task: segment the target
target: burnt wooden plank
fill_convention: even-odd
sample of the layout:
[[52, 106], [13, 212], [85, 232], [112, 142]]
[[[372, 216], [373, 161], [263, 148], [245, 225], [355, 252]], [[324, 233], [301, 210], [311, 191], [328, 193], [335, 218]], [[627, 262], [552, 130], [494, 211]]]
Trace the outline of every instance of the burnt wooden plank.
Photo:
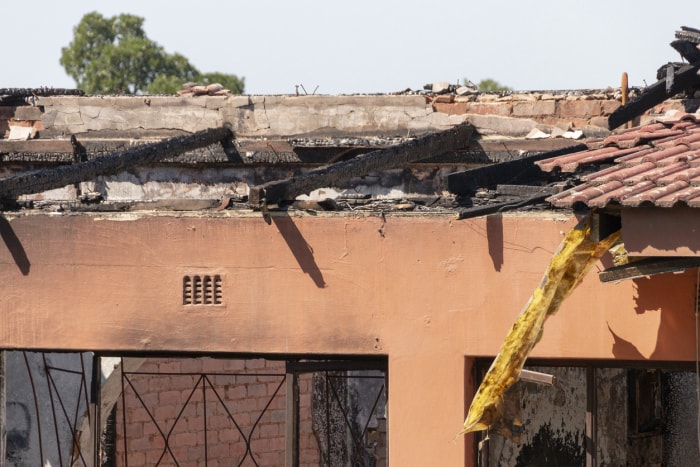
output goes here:
[[447, 176], [447, 182], [448, 190], [452, 193], [462, 195], [469, 195], [479, 188], [493, 187], [499, 184], [511, 184], [526, 180], [541, 173], [541, 170], [533, 162], [587, 149], [582, 143], [557, 150], [524, 157], [517, 159], [484, 166], [453, 173]]
[[700, 258], [694, 257], [653, 257], [632, 262], [625, 265], [617, 266], [609, 268], [599, 273], [599, 278], [601, 282], [612, 282], [659, 274], [677, 272], [681, 272], [687, 269], [700, 267]]
[[670, 45], [684, 57], [689, 63], [693, 63], [700, 62], [700, 51], [693, 42], [685, 40], [674, 40]]
[[682, 92], [691, 86], [700, 84], [700, 78], [697, 73], [699, 69], [699, 65], [684, 65], [673, 74], [673, 84], [667, 88], [667, 79], [660, 80], [648, 87], [645, 92], [633, 99], [627, 104], [612, 112], [608, 119], [608, 128], [614, 129], [640, 115], [647, 110], [678, 93]]
[[474, 129], [470, 124], [464, 123], [448, 130], [428, 135], [397, 145], [367, 153], [350, 160], [336, 163], [317, 169], [299, 177], [268, 182], [251, 188], [249, 198], [250, 204], [259, 205], [263, 201], [273, 204], [283, 200], [291, 200], [300, 194], [307, 193], [320, 187], [337, 185], [352, 178], [400, 166], [428, 157], [461, 148], [467, 145]]
[[166, 157], [176, 155], [218, 142], [231, 137], [231, 131], [226, 126], [202, 131], [186, 136], [179, 136], [155, 143], [142, 145], [126, 151], [113, 153], [109, 155], [84, 162], [31, 172], [14, 176], [0, 180], [0, 197], [7, 198], [15, 198], [20, 195], [41, 192], [51, 189], [60, 188], [70, 184], [92, 179], [99, 175], [115, 173], [140, 164], [153, 163]]
[[459, 220], [483, 216], [485, 215], [503, 212], [542, 202], [547, 198], [553, 194], [547, 190], [540, 194], [520, 199], [512, 200], [504, 202], [487, 204], [485, 205], [462, 209], [459, 212], [458, 218]]
[[615, 215], [599, 211], [593, 213], [591, 220], [591, 226], [590, 237], [592, 241], [599, 242], [608, 237], [622, 228], [621, 218], [619, 214]]

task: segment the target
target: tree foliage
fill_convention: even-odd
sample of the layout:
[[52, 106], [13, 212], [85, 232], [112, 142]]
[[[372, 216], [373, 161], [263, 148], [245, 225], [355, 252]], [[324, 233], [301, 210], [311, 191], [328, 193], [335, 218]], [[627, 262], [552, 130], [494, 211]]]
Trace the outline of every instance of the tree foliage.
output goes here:
[[490, 78], [484, 79], [480, 81], [476, 86], [469, 80], [465, 78], [463, 81], [465, 86], [469, 86], [476, 87], [479, 91], [484, 92], [495, 92], [512, 91], [512, 88], [504, 85]]
[[173, 93], [182, 88], [182, 84], [189, 81], [195, 81], [204, 84], [219, 82], [233, 93], [239, 94], [244, 91], [244, 79], [232, 74], [216, 73], [202, 73], [189, 62], [187, 58], [177, 53], [169, 54], [159, 45], [148, 38], [143, 28], [144, 18], [124, 13], [107, 19], [96, 11], [85, 15], [74, 29], [74, 38], [67, 47], [63, 47], [60, 62], [68, 74], [75, 80], [78, 87], [90, 94], [108, 94], [123, 92], [132, 94], [147, 93]]

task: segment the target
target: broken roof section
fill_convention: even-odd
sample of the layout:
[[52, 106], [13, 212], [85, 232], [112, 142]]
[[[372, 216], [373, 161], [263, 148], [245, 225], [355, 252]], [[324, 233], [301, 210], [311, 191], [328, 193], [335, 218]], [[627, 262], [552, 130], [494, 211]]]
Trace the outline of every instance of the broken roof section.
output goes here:
[[[619, 130], [604, 138], [587, 142], [589, 149], [562, 156], [552, 157], [534, 162], [545, 172], [569, 173], [582, 184], [546, 199], [553, 205], [559, 207], [575, 207], [604, 208], [610, 206], [637, 207], [641, 206], [672, 207], [679, 204], [691, 207], [700, 207], [700, 116], [697, 103], [684, 102], [685, 111], [671, 110], [662, 115], [648, 118], [645, 125]], [[676, 94], [683, 92], [692, 98], [700, 92], [700, 30], [682, 27], [671, 44], [689, 63], [670, 63], [661, 67], [658, 73], [659, 81], [648, 88], [628, 104], [619, 108], [610, 115], [609, 126], [613, 128], [636, 117]]]
[[[408, 159], [398, 157], [386, 167], [371, 166], [369, 174], [357, 174], [344, 181], [331, 180], [320, 183], [312, 196], [339, 200], [325, 205], [335, 209], [364, 209], [439, 210], [519, 199], [518, 190], [509, 189], [508, 199], [491, 193], [476, 200], [448, 190], [447, 175], [474, 167], [484, 167], [579, 145], [580, 141], [554, 136], [572, 127], [583, 129], [586, 136], [609, 133], [602, 122], [619, 104], [618, 91], [490, 94], [452, 96], [444, 102], [428, 95], [302, 96], [95, 96], [49, 95], [28, 90], [9, 94], [11, 101], [0, 103], [0, 158], [6, 182], [31, 170], [42, 169], [45, 175], [55, 170], [122, 154], [141, 146], [158, 143], [229, 125], [233, 136], [181, 154], [172, 153], [156, 160], [138, 161], [117, 173], [97, 172], [79, 180], [68, 179], [66, 186], [20, 197], [20, 206], [80, 210], [130, 209], [124, 203], [132, 202], [141, 210], [144, 203], [174, 200], [201, 210], [196, 201], [210, 201], [209, 208], [250, 209], [245, 203], [252, 188], [276, 181], [307, 179], [323, 166], [344, 162], [360, 162], [373, 151], [392, 151], [414, 145], [422, 138], [459, 128], [471, 128], [473, 136], [442, 150], [438, 145], [424, 146]], [[10, 140], [6, 137], [15, 128], [32, 128], [24, 140]], [[527, 135], [535, 128], [551, 136], [546, 139], [527, 139]], [[280, 199], [293, 201], [297, 194], [284, 194]], [[20, 192], [12, 188], [5, 197], [13, 197]], [[505, 178], [500, 184], [521, 182]]]
[[643, 93], [635, 97], [627, 104], [619, 108], [610, 115], [608, 125], [610, 129], [617, 128], [658, 104], [682, 92], [687, 97], [693, 97], [700, 92], [700, 80], [697, 75], [700, 70], [700, 30], [684, 26], [680, 30], [675, 32], [676, 39], [670, 45], [680, 53], [682, 58], [687, 62], [675, 62], [666, 64], [660, 67], [657, 72], [658, 81], [645, 89]]

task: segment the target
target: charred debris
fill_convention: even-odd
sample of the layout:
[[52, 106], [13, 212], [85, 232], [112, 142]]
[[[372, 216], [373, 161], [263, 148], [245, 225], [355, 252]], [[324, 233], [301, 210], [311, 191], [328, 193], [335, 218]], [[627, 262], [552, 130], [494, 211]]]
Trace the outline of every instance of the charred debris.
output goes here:
[[[470, 217], [509, 210], [547, 207], [543, 200], [567, 185], [558, 174], [544, 174], [532, 163], [537, 160], [586, 148], [577, 142], [481, 141], [472, 125], [463, 123], [449, 129], [407, 138], [376, 136], [362, 138], [345, 135], [326, 137], [298, 137], [274, 140], [238, 139], [228, 126], [188, 134], [182, 131], [147, 131], [99, 132], [54, 139], [0, 140], [0, 159], [11, 174], [0, 179], [0, 194], [4, 208], [38, 208], [77, 211], [173, 210], [222, 210], [226, 209], [330, 211], [351, 210], [386, 212], [461, 212], [459, 217]], [[146, 202], [110, 200], [98, 191], [82, 190], [79, 184], [144, 167], [177, 167], [193, 169], [212, 168], [247, 170], [247, 190], [232, 191], [223, 197], [211, 200], [173, 199]], [[73, 185], [78, 195], [77, 200], [56, 202], [32, 199], [25, 196]], [[321, 194], [309, 199], [295, 199], [320, 189]], [[332, 187], [334, 197], [324, 197], [322, 188]], [[408, 187], [397, 195], [389, 190], [396, 186]], [[453, 168], [465, 166], [469, 169], [455, 172]], [[548, 148], [566, 145], [553, 151]], [[384, 193], [374, 197], [372, 191]]]

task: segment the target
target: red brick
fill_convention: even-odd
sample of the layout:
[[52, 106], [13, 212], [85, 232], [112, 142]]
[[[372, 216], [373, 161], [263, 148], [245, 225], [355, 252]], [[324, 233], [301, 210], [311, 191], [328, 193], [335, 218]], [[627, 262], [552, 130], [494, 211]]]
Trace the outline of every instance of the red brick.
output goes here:
[[180, 404], [181, 400], [180, 393], [179, 391], [163, 391], [158, 394], [159, 404], [162, 405], [176, 405]]
[[513, 107], [512, 114], [514, 117], [535, 116], [550, 115], [555, 113], [555, 101], [517, 101], [513, 103]]
[[242, 427], [247, 427], [251, 426], [251, 414], [246, 412], [247, 413], [242, 413], [235, 415], [235, 419], [239, 426]]
[[166, 389], [176, 390], [180, 390], [180, 391], [194, 388], [198, 380], [198, 376], [192, 375], [185, 375], [179, 376], [171, 376], [169, 382], [170, 386]]
[[450, 115], [460, 115], [466, 113], [466, 107], [467, 103], [461, 102], [447, 103], [439, 102], [435, 102], [433, 105], [433, 111]]
[[206, 373], [214, 373], [223, 372], [225, 365], [225, 361], [221, 359], [205, 358], [202, 361], [202, 371]]
[[200, 382], [197, 386], [193, 386], [188, 389], [181, 390], [182, 398], [183, 403], [189, 399], [188, 404], [198, 403], [203, 400], [203, 395], [201, 383]]
[[202, 373], [202, 360], [198, 358], [190, 358], [188, 359], [183, 359], [180, 364], [181, 372], [186, 373]]
[[263, 359], [250, 359], [245, 361], [245, 368], [248, 369], [260, 369], [265, 367], [265, 360]]
[[601, 102], [597, 100], [563, 100], [557, 102], [557, 114], [566, 117], [584, 117], [589, 118], [595, 116], [601, 115], [602, 111]]
[[209, 376], [209, 379], [213, 386], [217, 388], [222, 388], [228, 386], [235, 385], [237, 381], [237, 376], [228, 374], [218, 374], [215, 376]]
[[130, 409], [127, 412], [127, 423], [137, 422], [152, 421], [146, 409], [142, 407], [138, 408]]
[[260, 432], [260, 436], [264, 438], [270, 438], [277, 437], [280, 433], [280, 424], [266, 424], [258, 427], [258, 431]]
[[193, 415], [193, 416], [186, 417], [184, 421], [188, 431], [193, 432], [200, 431], [204, 429], [204, 417], [202, 416]]
[[267, 386], [264, 384], [251, 384], [247, 386], [247, 397], [259, 397], [267, 395]]
[[235, 428], [231, 428], [229, 429], [222, 429], [218, 430], [218, 434], [217, 437], [220, 442], [229, 443], [238, 441], [241, 437], [240, 432]]
[[143, 424], [143, 435], [147, 436], [159, 433], [158, 429], [155, 424], [151, 421], [148, 422]]
[[127, 407], [143, 407], [144, 405], [149, 408], [149, 409], [158, 405], [158, 392], [151, 392], [144, 390], [144, 391], [139, 392], [140, 401], [134, 397], [127, 399]]
[[239, 359], [232, 359], [230, 360], [225, 360], [224, 366], [224, 370], [227, 371], [234, 371], [232, 372], [244, 370], [245, 366], [245, 360]]
[[235, 427], [234, 423], [228, 416], [222, 415], [216, 415], [218, 416], [207, 417], [207, 428], [210, 430], [214, 430], [225, 429]]
[[152, 376], [148, 383], [148, 387], [149, 391], [157, 391], [164, 390], [172, 388], [172, 376]]
[[151, 448], [158, 449], [162, 449], [165, 445], [165, 440], [164, 436], [159, 433], [157, 434], [150, 435], [149, 440]]
[[177, 373], [181, 372], [181, 364], [180, 360], [173, 360], [171, 361], [164, 361], [158, 365], [158, 372], [165, 373]]
[[616, 100], [607, 100], [601, 102], [602, 111], [603, 115], [609, 115], [616, 110], [621, 106], [621, 102]]
[[299, 389], [300, 393], [304, 394], [309, 392], [310, 384], [310, 377], [304, 378], [303, 377], [298, 379]]
[[240, 459], [242, 458], [246, 451], [246, 444], [242, 441], [237, 443], [230, 445], [230, 452], [232, 457], [236, 462], [231, 464], [238, 464]]
[[284, 465], [284, 454], [270, 452], [268, 453], [255, 454], [255, 459], [258, 465], [263, 466], [273, 466]]
[[174, 406], [160, 406], [155, 408], [154, 414], [155, 418], [159, 423], [164, 420], [173, 419], [177, 416], [178, 412]]
[[248, 397], [229, 405], [229, 409], [233, 414], [248, 413], [257, 410], [257, 404], [256, 399]]
[[285, 367], [285, 362], [280, 360], [265, 360], [265, 366], [267, 369], [274, 370], [279, 370], [280, 373], [284, 373]]
[[277, 382], [278, 385], [284, 378], [284, 375], [280, 374], [281, 375], [269, 374], [264, 374], [262, 375], [258, 375], [255, 379], [259, 382], [266, 382], [264, 383], [273, 382]]
[[230, 448], [228, 444], [219, 443], [208, 447], [208, 459], [228, 459], [230, 456]]
[[464, 113], [484, 115], [510, 116], [512, 111], [510, 102], [498, 102], [488, 103], [474, 102], [467, 105]]
[[286, 399], [282, 393], [278, 392], [273, 401], [270, 405], [269, 409], [286, 409]]
[[300, 420], [299, 425], [299, 429], [300, 433], [312, 433], [312, 423], [310, 419], [305, 419], [307, 420]]
[[[189, 448], [187, 452], [187, 461], [204, 461], [204, 447], [203, 442], [201, 445]], [[210, 448], [208, 447], [206, 452], [210, 452]]]
[[[127, 440], [127, 448], [128, 452], [143, 451], [150, 449], [158, 448], [160, 446], [154, 446], [153, 439], [154, 438], [150, 437], [143, 436], [141, 437]], [[161, 442], [161, 446], [165, 444]]]
[[589, 124], [593, 126], [595, 126], [606, 129], [608, 128], [608, 117], [604, 117], [600, 116], [598, 117], [594, 117], [590, 119]]
[[226, 398], [229, 400], [233, 400], [242, 399], [246, 397], [246, 387], [242, 385], [229, 386], [226, 390]]
[[166, 462], [162, 462], [161, 465], [165, 464], [166, 465], [170, 464], [169, 460], [176, 459], [181, 466], [183, 461], [187, 458], [189, 447], [185, 446], [175, 446], [171, 443], [169, 451], [166, 451], [166, 454], [163, 459]]
[[268, 412], [270, 413], [271, 421], [274, 422], [280, 423], [281, 422], [285, 422], [286, 420], [286, 411], [282, 410], [275, 410]]
[[199, 438], [198, 433], [178, 433], [171, 437], [171, 446], [195, 446], [199, 444]]
[[167, 464], [167, 460], [171, 460], [172, 458], [167, 451], [163, 454], [163, 449], [154, 449], [146, 451], [146, 459], [147, 465], [157, 465], [158, 461], [162, 459], [166, 461], [165, 463]]
[[270, 440], [270, 447], [272, 451], [282, 451], [284, 452], [286, 448], [286, 439], [283, 437], [276, 437], [271, 439]]
[[251, 449], [256, 455], [259, 453], [272, 452], [271, 445], [271, 440], [263, 438], [259, 438], [251, 440], [250, 445], [251, 445]]
[[126, 435], [128, 439], [137, 438], [143, 436], [143, 423], [127, 423], [126, 430]]
[[267, 408], [269, 402], [269, 408], [267, 409], [273, 408], [272, 406], [274, 401], [271, 401], [271, 400], [270, 396], [265, 396], [256, 399], [257, 403], [257, 408], [258, 412], [261, 412]]
[[228, 381], [229, 384], [232, 384], [244, 386], [251, 384], [254, 384], [256, 380], [256, 376], [253, 374], [249, 374], [245, 375], [236, 375], [233, 380]]
[[[144, 452], [130, 452], [128, 459], [128, 465], [132, 467], [136, 467], [148, 465], [146, 463], [146, 456]], [[124, 465], [123, 459], [120, 464], [119, 460], [116, 465]]]
[[301, 449], [299, 453], [300, 460], [300, 464], [305, 463], [309, 465], [318, 465], [316, 461], [320, 459], [320, 454], [318, 449]]

